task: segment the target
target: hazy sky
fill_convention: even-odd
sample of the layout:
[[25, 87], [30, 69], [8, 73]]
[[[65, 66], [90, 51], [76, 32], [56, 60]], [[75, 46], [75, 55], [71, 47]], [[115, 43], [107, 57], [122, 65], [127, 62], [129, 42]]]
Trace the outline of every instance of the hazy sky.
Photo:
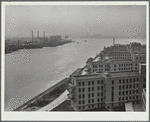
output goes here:
[[50, 35], [57, 34], [81, 35], [92, 34], [101, 34], [104, 36], [109, 36], [113, 35], [118, 36], [124, 36], [137, 35], [141, 36], [145, 35], [146, 31], [146, 6], [90, 6], [69, 6], [71, 5], [66, 6], [46, 5], [37, 6], [29, 5], [31, 6], [25, 5], [8, 5], [10, 6], [6, 6], [5, 15], [5, 17], [6, 37], [24, 37], [31, 36], [31, 30], [35, 31], [34, 32], [34, 36], [37, 36], [37, 31], [41, 32], [40, 33], [40, 36], [43, 36], [43, 31], [45, 31], [47, 36], [49, 37]]

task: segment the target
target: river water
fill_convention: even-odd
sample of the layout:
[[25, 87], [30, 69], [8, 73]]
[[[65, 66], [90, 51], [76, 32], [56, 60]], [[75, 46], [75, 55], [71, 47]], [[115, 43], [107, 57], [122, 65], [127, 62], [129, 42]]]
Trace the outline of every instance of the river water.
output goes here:
[[[6, 54], [5, 57], [5, 111], [11, 110], [19, 106], [30, 99], [36, 95], [37, 95], [55, 84], [65, 78], [69, 76], [72, 72], [78, 68], [83, 68], [86, 64], [86, 62], [89, 57], [93, 57], [93, 58], [102, 50], [104, 46], [109, 46], [113, 43], [112, 39], [108, 38], [105, 38], [101, 39], [87, 39], [86, 38], [87, 42], [85, 42], [85, 39], [72, 39], [77, 42], [71, 43], [69, 43], [61, 46], [53, 47], [46, 47], [39, 49], [26, 49], [17, 51], [10, 54]], [[116, 43], [128, 43], [133, 41], [140, 42], [144, 45], [146, 43], [145, 39], [116, 39]]]

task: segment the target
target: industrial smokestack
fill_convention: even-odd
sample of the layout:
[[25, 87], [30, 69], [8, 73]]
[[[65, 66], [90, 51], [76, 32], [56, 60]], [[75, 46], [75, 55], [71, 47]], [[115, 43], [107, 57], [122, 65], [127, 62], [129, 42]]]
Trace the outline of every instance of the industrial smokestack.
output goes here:
[[31, 33], [32, 33], [32, 43], [33, 41], [33, 29]]
[[115, 38], [113, 38], [113, 45], [115, 45]]
[[45, 38], [45, 32], [44, 30], [43, 35]]
[[39, 31], [37, 31], [37, 38], [39, 38]]

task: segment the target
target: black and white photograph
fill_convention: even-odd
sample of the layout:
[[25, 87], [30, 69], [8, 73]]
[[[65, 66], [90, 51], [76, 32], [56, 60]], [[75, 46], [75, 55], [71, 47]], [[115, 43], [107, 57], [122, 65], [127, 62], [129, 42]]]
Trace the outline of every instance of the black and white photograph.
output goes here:
[[[148, 24], [149, 20], [148, 13], [149, 7], [147, 2], [80, 2], [44, 2], [2, 2], [2, 38], [1, 42], [2, 48], [1, 52], [2, 56], [1, 71], [1, 99], [2, 119], [7, 120], [82, 120], [86, 121], [91, 120], [113, 120], [144, 121], [148, 120], [149, 112], [149, 66], [149, 28]], [[26, 114], [30, 116], [27, 119]]]

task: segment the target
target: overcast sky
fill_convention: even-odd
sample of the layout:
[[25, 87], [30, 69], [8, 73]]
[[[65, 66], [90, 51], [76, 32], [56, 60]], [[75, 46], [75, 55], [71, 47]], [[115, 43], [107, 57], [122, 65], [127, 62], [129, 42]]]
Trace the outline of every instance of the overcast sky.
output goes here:
[[6, 33], [6, 37], [30, 37], [31, 35], [31, 30], [35, 31], [34, 32], [34, 36], [37, 36], [37, 31], [41, 32], [40, 33], [40, 36], [43, 36], [43, 31], [45, 31], [47, 36], [49, 37], [50, 35], [57, 34], [81, 35], [92, 34], [100, 34], [103, 36], [121, 36], [119, 37], [134, 35], [141, 36], [145, 35], [146, 31], [146, 7], [144, 6], [88, 6], [54, 6], [46, 5], [37, 6], [29, 5], [31, 6], [25, 5], [18, 5], [20, 6], [14, 5], [8, 5], [10, 6], [6, 6], [5, 13], [5, 21]]

